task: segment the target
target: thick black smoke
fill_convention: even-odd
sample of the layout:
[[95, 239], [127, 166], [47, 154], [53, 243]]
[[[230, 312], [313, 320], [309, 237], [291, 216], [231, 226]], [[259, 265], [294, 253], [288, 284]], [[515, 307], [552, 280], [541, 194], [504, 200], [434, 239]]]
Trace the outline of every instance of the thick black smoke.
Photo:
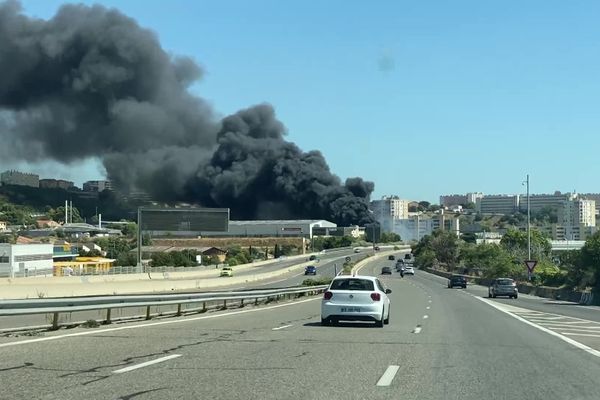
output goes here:
[[252, 107], [219, 121], [205, 101], [191, 94], [187, 88], [201, 77], [201, 70], [192, 59], [168, 55], [161, 47], [156, 35], [118, 11], [100, 6], [64, 5], [51, 20], [33, 19], [22, 14], [18, 1], [0, 2], [0, 143], [0, 157], [11, 160], [23, 160], [34, 163], [50, 159], [64, 163], [90, 158], [102, 159], [109, 178], [123, 191], [144, 190], [163, 201], [189, 201], [208, 206], [231, 207], [234, 218], [326, 218], [342, 224], [363, 223], [372, 220], [366, 206], [374, 185], [359, 178], [348, 179], [344, 185], [333, 175], [319, 151], [303, 152], [294, 144], [284, 140], [285, 129], [268, 104]]

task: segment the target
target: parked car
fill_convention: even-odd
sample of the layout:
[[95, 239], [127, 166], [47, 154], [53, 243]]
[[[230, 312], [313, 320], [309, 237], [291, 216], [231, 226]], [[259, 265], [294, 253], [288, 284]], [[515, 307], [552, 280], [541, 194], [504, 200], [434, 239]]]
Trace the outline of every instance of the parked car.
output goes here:
[[233, 269], [230, 267], [223, 267], [220, 274], [221, 277], [233, 277]]
[[307, 275], [316, 275], [317, 273], [317, 268], [314, 266], [313, 265], [305, 267], [305, 271], [304, 274]]
[[463, 276], [457, 275], [453, 275], [449, 278], [448, 283], [448, 288], [452, 288], [456, 286], [463, 287], [461, 288], [466, 288], [467, 286], [467, 281], [465, 277]]
[[343, 321], [374, 321], [379, 328], [389, 323], [390, 309], [390, 301], [387, 294], [391, 293], [391, 289], [386, 289], [377, 278], [370, 276], [341, 276], [333, 279], [328, 289], [324, 294], [321, 306], [321, 324], [326, 325]]
[[510, 278], [498, 278], [493, 280], [488, 290], [488, 296], [491, 298], [495, 298], [498, 296], [507, 296], [510, 298], [518, 298], [518, 289], [514, 280]]
[[390, 267], [386, 266], [383, 266], [385, 267], [382, 267], [381, 274], [384, 275], [382, 274], [387, 274], [391, 275], [392, 273], [392, 271]]

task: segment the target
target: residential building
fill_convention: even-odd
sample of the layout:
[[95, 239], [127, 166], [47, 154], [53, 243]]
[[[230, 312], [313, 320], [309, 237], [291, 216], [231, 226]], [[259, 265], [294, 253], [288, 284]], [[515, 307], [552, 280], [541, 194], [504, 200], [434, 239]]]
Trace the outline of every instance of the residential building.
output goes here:
[[28, 173], [24, 173], [17, 171], [13, 170], [9, 170], [0, 174], [0, 182], [4, 185], [14, 185], [35, 187], [39, 187], [39, 175], [35, 174]]
[[52, 274], [53, 266], [53, 244], [16, 244], [0, 243], [0, 276], [6, 276], [10, 277], [44, 273]]
[[439, 214], [435, 215], [431, 218], [432, 220], [432, 230], [442, 230], [454, 233], [456, 236], [460, 236], [460, 220], [452, 215], [445, 214], [442, 212]]
[[600, 215], [600, 193], [587, 193], [583, 194], [578, 194], [579, 198], [584, 199], [591, 200], [595, 200], [595, 211], [596, 215]]
[[519, 195], [485, 195], [476, 199], [476, 210], [481, 213], [486, 214], [514, 214], [519, 208]]
[[458, 236], [460, 233], [460, 228], [459, 219], [451, 215], [440, 213], [441, 214], [429, 215], [423, 214], [417, 215], [413, 215], [407, 218], [394, 220], [394, 223], [392, 232], [397, 233], [404, 242], [420, 240], [423, 236], [431, 234], [434, 230], [443, 230], [452, 232]]
[[451, 195], [441, 195], [439, 199], [439, 203], [441, 207], [449, 207], [466, 204], [467, 202], [467, 195], [453, 194]]
[[483, 193], [479, 192], [471, 192], [466, 194], [466, 202], [467, 204], [470, 203], [476, 204], [478, 199], [482, 198], [484, 195]]
[[92, 181], [87, 181], [83, 183], [83, 191], [90, 192], [101, 192], [105, 190], [113, 190], [112, 184], [111, 181], [107, 180], [94, 180]]
[[0, 232], [5, 232], [9, 230], [8, 227], [8, 223], [4, 221], [0, 221]]
[[371, 201], [371, 210], [373, 211], [373, 215], [376, 221], [380, 224], [382, 232], [392, 232], [393, 230], [394, 221], [400, 219], [406, 219], [408, 215], [409, 200], [400, 199], [398, 196], [385, 196], [378, 200]]
[[[561, 208], [564, 202], [573, 200], [578, 196], [568, 193], [564, 194], [558, 191], [553, 194], [531, 194], [529, 197], [529, 207], [532, 212], [536, 212], [541, 210], [544, 208], [550, 208], [557, 209]], [[528, 211], [527, 210], [527, 195], [521, 195], [520, 200], [519, 209], [524, 212]]]
[[588, 226], [596, 226], [596, 215], [595, 211], [596, 207], [595, 200], [579, 199], [570, 199], [563, 202], [558, 210], [558, 215], [559, 223], [565, 226], [575, 226], [579, 225]]
[[39, 187], [41, 188], [56, 189], [61, 189], [68, 190], [74, 187], [74, 183], [71, 181], [64, 180], [60, 179], [40, 179], [39, 182]]

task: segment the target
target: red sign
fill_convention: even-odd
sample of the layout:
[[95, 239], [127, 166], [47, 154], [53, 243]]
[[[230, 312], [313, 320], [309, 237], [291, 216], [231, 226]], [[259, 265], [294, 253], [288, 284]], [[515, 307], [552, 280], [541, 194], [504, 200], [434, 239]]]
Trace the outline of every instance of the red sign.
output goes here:
[[531, 273], [533, 271], [537, 264], [537, 261], [535, 260], [526, 260], [525, 263], [526, 267], [527, 265], [528, 271]]

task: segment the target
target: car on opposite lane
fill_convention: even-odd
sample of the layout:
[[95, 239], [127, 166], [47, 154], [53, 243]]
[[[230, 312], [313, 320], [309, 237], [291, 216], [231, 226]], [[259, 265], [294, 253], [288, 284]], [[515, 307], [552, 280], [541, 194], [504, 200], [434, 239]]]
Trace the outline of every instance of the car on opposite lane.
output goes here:
[[385, 266], [383, 267], [382, 268], [381, 272], [382, 276], [383, 274], [387, 274], [391, 275], [392, 273], [391, 267]]
[[355, 275], [357, 276], [340, 276], [333, 279], [322, 300], [321, 309], [321, 325], [327, 325], [341, 321], [374, 321], [379, 328], [389, 323], [390, 309], [391, 302], [387, 295], [392, 292], [390, 289], [386, 289], [376, 277]]
[[492, 298], [496, 298], [498, 296], [507, 296], [510, 298], [518, 298], [518, 289], [514, 280], [510, 278], [498, 278], [493, 280], [488, 290], [488, 297]]
[[448, 288], [452, 288], [456, 286], [463, 287], [461, 288], [466, 288], [467, 286], [467, 281], [465, 277], [460, 275], [452, 275], [448, 280]]
[[220, 273], [220, 276], [223, 277], [233, 277], [233, 269], [230, 267], [223, 267]]
[[317, 269], [314, 265], [310, 265], [310, 266], [305, 267], [305, 270], [304, 275], [316, 275], [317, 273]]

